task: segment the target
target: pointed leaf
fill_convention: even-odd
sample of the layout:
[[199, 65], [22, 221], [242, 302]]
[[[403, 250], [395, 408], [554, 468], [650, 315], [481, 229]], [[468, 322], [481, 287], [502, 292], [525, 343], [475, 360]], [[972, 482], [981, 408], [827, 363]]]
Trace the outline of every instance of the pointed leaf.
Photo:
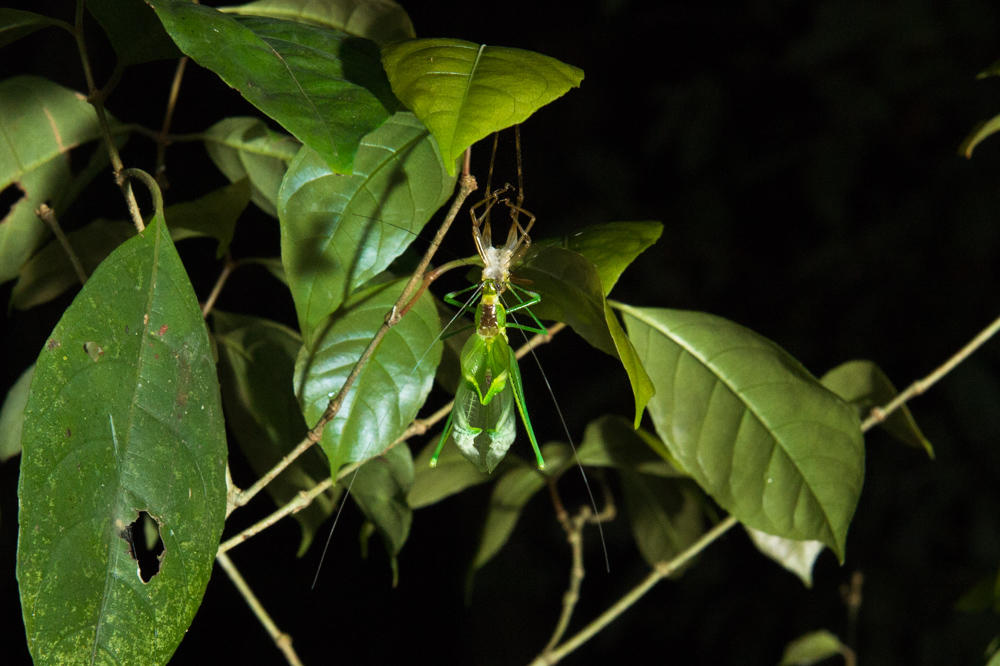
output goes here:
[[703, 495], [693, 483], [687, 480], [657, 477], [624, 470], [621, 473], [623, 493], [633, 535], [639, 550], [646, 562], [652, 566], [669, 561], [696, 541], [704, 532]]
[[360, 466], [351, 488], [351, 495], [382, 537], [389, 555], [393, 560], [399, 554], [408, 536], [412, 520], [412, 510], [405, 499], [414, 481], [413, 459], [406, 444], [400, 444]]
[[277, 217], [277, 201], [279, 188], [288, 165], [298, 152], [301, 144], [291, 136], [270, 130], [261, 119], [250, 117], [232, 117], [223, 119], [210, 127], [203, 134], [205, 146], [213, 162], [232, 183], [248, 177], [251, 185], [251, 200], [271, 217]]
[[[296, 446], [307, 430], [293, 388], [294, 362], [301, 344], [299, 336], [289, 329], [272, 321], [213, 310], [212, 314], [219, 357], [219, 371], [227, 425], [256, 474], [263, 475]], [[300, 456], [265, 488], [278, 507], [288, 503], [299, 493], [313, 488], [330, 473], [323, 454], [313, 447]], [[335, 503], [329, 494], [322, 494], [304, 509], [294, 513], [302, 532], [298, 555], [304, 554], [319, 527], [332, 512]]]
[[824, 548], [823, 544], [818, 541], [804, 541], [788, 539], [772, 535], [747, 527], [746, 530], [754, 544], [761, 552], [800, 578], [806, 587], [812, 587], [812, 574], [815, 563]]
[[973, 150], [983, 141], [1000, 130], [1000, 113], [986, 121], [979, 123], [966, 137], [962, 142], [959, 148], [959, 153], [963, 155], [967, 158], [971, 158]]
[[834, 656], [843, 654], [848, 650], [834, 634], [825, 630], [820, 630], [803, 635], [789, 643], [784, 652], [779, 666], [811, 666]]
[[5, 462], [21, 452], [21, 436], [24, 417], [24, 410], [28, 400], [30, 384], [36, 367], [32, 364], [21, 375], [8, 392], [0, 409], [0, 462]]
[[[364, 460], [379, 455], [400, 436], [416, 415], [432, 387], [434, 371], [440, 358], [440, 342], [435, 339], [440, 326], [433, 300], [425, 294], [397, 325], [390, 328], [350, 390], [337, 416], [326, 426], [320, 443], [331, 464], [331, 471], [334, 475], [343, 463]], [[303, 346], [296, 363], [295, 386], [307, 423], [315, 424], [323, 414], [329, 401], [339, 390], [400, 294], [406, 280], [398, 280], [360, 292], [329, 320], [312, 345]]]
[[413, 38], [415, 34], [412, 23], [403, 9], [391, 0], [339, 0], [320, 2], [313, 0], [256, 0], [243, 5], [221, 9], [226, 12], [300, 21], [340, 30], [355, 36], [371, 40], [379, 44]]
[[174, 43], [164, 30], [163, 26], [145, 0], [87, 0], [86, 7], [102, 27], [110, 40], [121, 65], [139, 64], [152, 61], [178, 58], [182, 55]]
[[[59, 321], [39, 357], [24, 420], [19, 496], [20, 505], [17, 576], [29, 649], [38, 663], [165, 663], [183, 637], [201, 601], [218, 546], [226, 511], [226, 450], [224, 426], [212, 353], [199, 305], [160, 215], [142, 233], [124, 244], [101, 265]], [[156, 520], [165, 549], [156, 574], [146, 584], [139, 578], [125, 530], [143, 510]]]
[[[874, 362], [866, 360], [853, 360], [842, 364], [824, 374], [820, 381], [826, 387], [857, 408], [860, 417], [864, 418], [874, 407], [888, 404], [898, 393], [891, 381]], [[881, 425], [895, 438], [902, 443], [925, 450], [930, 458], [934, 458], [933, 447], [920, 430], [907, 406], [903, 405], [889, 416]]]
[[32, 12], [7, 8], [0, 8], [0, 48], [40, 29], [51, 26], [59, 26], [61, 22], [46, 16]]
[[304, 337], [308, 343], [315, 328], [357, 288], [381, 272], [408, 247], [430, 217], [448, 198], [455, 184], [441, 166], [439, 154], [425, 127], [409, 113], [398, 113], [365, 139], [357, 155], [354, 174], [349, 176], [334, 174], [311, 150], [304, 148], [290, 166], [279, 195], [278, 209], [282, 233], [282, 255]]
[[679, 469], [679, 465], [672, 467], [670, 453], [659, 439], [642, 429], [634, 429], [631, 422], [619, 416], [605, 415], [589, 423], [586, 428], [583, 439], [576, 452], [580, 463], [585, 466], [610, 467], [664, 477], [680, 477], [685, 476]]
[[218, 240], [217, 258], [224, 256], [228, 251], [234, 232], [236, 222], [250, 201], [250, 186], [248, 180], [244, 179], [222, 187], [194, 200], [173, 205], [166, 209], [166, 214], [170, 222], [171, 237], [176, 241], [194, 237], [210, 237]]
[[472, 143], [494, 132], [524, 121], [538, 109], [560, 97], [573, 87], [580, 86], [584, 71], [542, 54], [513, 48], [482, 45], [455, 39], [416, 39], [383, 46], [382, 59], [395, 95], [424, 122], [436, 138], [450, 174], [454, 175], [457, 159]]
[[658, 434], [687, 472], [722, 506], [744, 524], [786, 538], [822, 541], [843, 560], [847, 530], [860, 494], [864, 467], [864, 451], [859, 419], [854, 409], [819, 384], [795, 359], [772, 342], [739, 325], [706, 313], [627, 306], [620, 304], [630, 336], [657, 389], [649, 408]]
[[381, 125], [398, 106], [388, 86], [375, 45], [342, 32], [305, 24], [266, 18], [233, 16], [183, 0], [149, 0], [168, 32], [184, 53], [234, 87], [252, 104], [279, 123], [298, 139], [318, 152], [330, 167], [342, 173], [350, 171], [358, 145], [364, 135]]
[[652, 221], [616, 222], [588, 226], [568, 236], [539, 241], [537, 245], [553, 245], [577, 252], [593, 264], [597, 272], [605, 297], [609, 294], [617, 282], [621, 274], [638, 256], [658, 240], [663, 230], [663, 223]]
[[67, 154], [73, 147], [100, 137], [99, 128], [93, 109], [80, 94], [41, 78], [30, 76], [20, 76], [0, 81], [0, 192], [13, 185], [23, 194], [0, 222], [0, 283], [16, 276], [19, 269], [48, 233], [47, 227], [34, 214], [40, 203], [48, 201], [58, 216], [61, 211], [65, 192], [71, 180]]
[[484, 473], [463, 456], [457, 447], [447, 445], [442, 449], [435, 467], [431, 468], [429, 462], [434, 451], [437, 447], [440, 433], [432, 438], [414, 461], [415, 476], [413, 485], [408, 494], [407, 499], [411, 507], [416, 509], [425, 507], [462, 491], [469, 487], [490, 481], [493, 477]]

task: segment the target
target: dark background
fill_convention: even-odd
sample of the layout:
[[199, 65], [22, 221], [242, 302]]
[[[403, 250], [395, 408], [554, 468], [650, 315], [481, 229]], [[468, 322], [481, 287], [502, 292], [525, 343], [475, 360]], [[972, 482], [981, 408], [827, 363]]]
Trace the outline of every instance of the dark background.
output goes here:
[[[1000, 55], [1000, 11], [989, 1], [810, 2], [761, 0], [727, 3], [593, 1], [551, 4], [511, 0], [494, 5], [464, 2], [405, 2], [419, 36], [445, 36], [537, 50], [585, 69], [584, 85], [533, 116], [523, 128], [527, 207], [537, 215], [536, 238], [612, 220], [662, 219], [664, 235], [623, 277], [613, 296], [633, 304], [704, 310], [735, 320], [776, 341], [817, 374], [853, 357], [875, 359], [900, 387], [929, 372], [997, 316], [999, 142], [983, 144], [970, 162], [955, 149], [974, 124], [1000, 112], [1000, 82], [974, 76]], [[709, 549], [679, 581], [663, 583], [564, 663], [775, 664], [789, 639], [821, 627], [853, 639], [861, 664], [976, 664], [1000, 626], [997, 616], [956, 612], [954, 602], [980, 578], [995, 573], [1000, 552], [1000, 351], [993, 342], [911, 406], [938, 454], [934, 462], [876, 432], [869, 435], [865, 489], [851, 530], [843, 568], [826, 552], [818, 563], [812, 591], [756, 552], [737, 529]], [[544, 495], [530, 502], [509, 546], [478, 575], [469, 606], [464, 604], [464, 581], [489, 493], [481, 488], [416, 514], [394, 590], [385, 556], [376, 546], [366, 561], [357, 554], [359, 515], [350, 507], [338, 528], [316, 592], [309, 591], [319, 548], [296, 560], [298, 527], [289, 520], [231, 553], [281, 628], [291, 633], [305, 663], [400, 663], [416, 655], [433, 663], [524, 664], [544, 645], [554, 624], [568, 572], [569, 552]], [[541, 354], [575, 437], [600, 412], [628, 413], [630, 398], [621, 369], [566, 333]], [[281, 663], [278, 653], [223, 573], [218, 570], [174, 663], [198, 663], [219, 651], [248, 663]], [[605, 530], [613, 568], [605, 574], [595, 533], [587, 533], [587, 574], [573, 631], [612, 603], [646, 574], [623, 515]], [[0, 465], [0, 594], [5, 654], [26, 660], [14, 570], [17, 462]], [[30, 71], [82, 89], [75, 48], [66, 36], [50, 29], [2, 50], [0, 76]], [[174, 65], [155, 62], [129, 70], [108, 106], [117, 117], [158, 128]], [[206, 71], [190, 66], [174, 125], [175, 132], [200, 131], [221, 116], [250, 112], [249, 106]], [[2, 385], [6, 386], [29, 364], [70, 297], [48, 306], [4, 315]], [[218, 307], [292, 321], [291, 303], [266, 275], [246, 272], [225, 291]], [[169, 203], [198, 196], [223, 182], [197, 146], [177, 146], [168, 153]], [[124, 217], [124, 206], [110, 181], [99, 181], [64, 223], [72, 229], [99, 214]], [[277, 223], [251, 215], [241, 223], [233, 253], [243, 257], [277, 245]], [[189, 240], [180, 247], [202, 298], [215, 280], [214, 243]], [[561, 437], [536, 372], [523, 370], [540, 440]], [[838, 589], [855, 571], [864, 575], [864, 599], [853, 633]], [[152, 169], [152, 144], [135, 138], [125, 152], [126, 164]], [[91, 42], [100, 82], [114, 63], [95, 29]], [[269, 511], [266, 499], [238, 513], [232, 531]], [[71, 20], [70, 3], [45, 2], [30, 7]], [[468, 238], [457, 232], [447, 251], [468, 254]], [[234, 459], [236, 481], [247, 484], [246, 468]], [[489, 151], [485, 147], [476, 152], [478, 174]], [[0, 302], [9, 299], [9, 284], [0, 286]]]

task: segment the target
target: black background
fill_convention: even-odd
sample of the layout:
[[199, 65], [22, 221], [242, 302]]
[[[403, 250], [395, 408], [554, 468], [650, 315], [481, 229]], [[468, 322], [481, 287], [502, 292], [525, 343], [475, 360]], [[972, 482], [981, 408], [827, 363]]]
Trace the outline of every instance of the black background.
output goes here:
[[[1000, 112], [1000, 82], [974, 78], [1000, 54], [1000, 11], [990, 1], [798, 2], [771, 0], [718, 3], [595, 1], [553, 4], [513, 0], [502, 3], [408, 2], [418, 36], [444, 36], [537, 50], [585, 69], [584, 84], [531, 118], [523, 127], [527, 206], [538, 216], [535, 237], [566, 233], [588, 224], [619, 220], [662, 219], [664, 236], [624, 275], [613, 296], [633, 304], [709, 311], [744, 324], [781, 344], [817, 375], [852, 357], [874, 359], [900, 387], [930, 371], [996, 316], [1000, 231], [997, 224], [1000, 146], [987, 141], [969, 162], [955, 149], [974, 124]], [[707, 551], [679, 581], [663, 583], [564, 663], [775, 664], [786, 642], [806, 631], [825, 627], [846, 638], [849, 629], [838, 589], [856, 570], [864, 574], [864, 594], [854, 646], [862, 664], [978, 663], [1000, 624], [995, 616], [958, 613], [954, 602], [977, 580], [996, 571], [999, 552], [1000, 354], [994, 342], [913, 403], [914, 413], [938, 452], [934, 462], [874, 431], [868, 438], [866, 483], [841, 568], [828, 552], [819, 559], [813, 590], [763, 558], [737, 530]], [[436, 663], [526, 663], [544, 645], [555, 622], [568, 572], [569, 552], [544, 495], [530, 502], [509, 546], [477, 576], [469, 606], [464, 603], [464, 580], [489, 494], [480, 489], [417, 513], [400, 562], [400, 585], [392, 590], [388, 562], [378, 547], [363, 561], [356, 547], [360, 516], [350, 507], [338, 528], [316, 592], [309, 591], [319, 548], [296, 560], [298, 527], [289, 520], [231, 554], [306, 663], [399, 663], [417, 658]], [[630, 399], [623, 372], [567, 333], [540, 354], [575, 437], [600, 412], [628, 413]], [[202, 607], [175, 657], [175, 663], [199, 663], [218, 653], [250, 663], [281, 663], [280, 656], [221, 570], [214, 572]], [[613, 568], [605, 574], [595, 533], [587, 533], [586, 576], [574, 629], [600, 612], [643, 577], [645, 570], [623, 516], [605, 529]], [[26, 660], [14, 571], [17, 462], [0, 465], [0, 587], [5, 656]], [[77, 89], [84, 86], [74, 46], [65, 35], [48, 29], [0, 52], [0, 77], [31, 71]], [[188, 68], [173, 131], [196, 132], [223, 116], [253, 112], [241, 98], [204, 70]], [[107, 106], [118, 117], [158, 128], [174, 64], [154, 63], [130, 69]], [[70, 297], [48, 306], [4, 315], [2, 383], [6, 387], [28, 366]], [[224, 292], [218, 307], [293, 321], [292, 304], [268, 276], [247, 271]], [[178, 145], [168, 152], [169, 202], [197, 197], [224, 182], [197, 145]], [[73, 229], [99, 214], [125, 217], [120, 197], [109, 179], [97, 181], [63, 223]], [[277, 250], [277, 224], [266, 217], [241, 220], [233, 250], [237, 257]], [[218, 272], [212, 242], [188, 241], [180, 248], [202, 299]], [[523, 370], [539, 438], [561, 437], [536, 371]], [[153, 169], [153, 144], [137, 137], [125, 151], [126, 164]], [[113, 55], [95, 28], [90, 39], [99, 82], [111, 71]], [[237, 514], [228, 534], [270, 510], [264, 499]], [[70, 3], [45, 2], [30, 7], [71, 21]], [[457, 231], [446, 252], [469, 254], [468, 237]], [[243, 486], [251, 479], [234, 455], [234, 474]], [[481, 174], [489, 149], [476, 151], [476, 171]], [[566, 492], [574, 503], [585, 499], [570, 480]], [[10, 283], [0, 286], [0, 301], [8, 301]]]

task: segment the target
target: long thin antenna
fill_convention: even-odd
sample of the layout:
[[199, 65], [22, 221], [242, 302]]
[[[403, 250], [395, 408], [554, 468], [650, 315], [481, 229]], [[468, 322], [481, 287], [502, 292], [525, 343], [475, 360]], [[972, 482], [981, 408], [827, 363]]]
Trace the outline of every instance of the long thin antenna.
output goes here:
[[433, 340], [422, 353], [415, 363], [410, 375], [412, 375], [420, 365], [423, 359], [433, 346], [443, 337], [445, 333], [460, 316], [471, 308], [472, 302], [478, 297], [482, 290], [482, 284], [479, 284], [469, 298], [448, 322], [438, 333]]
[[[599, 515], [595, 497], [581, 461], [571, 434], [558, 401], [533, 346], [529, 351], [536, 364], [554, 405], [555, 409], [563, 428], [565, 435], [573, 453], [575, 461], [579, 470], [595, 516]], [[598, 519], [595, 523], [598, 529], [607, 572], [610, 573], [610, 559], [601, 523]], [[522, 328], [518, 328], [527, 343], [528, 338], [526, 333]], [[514, 314], [509, 312], [508, 316], [517, 324], [518, 323]], [[516, 292], [512, 292], [519, 301]]]
[[355, 479], [360, 468], [360, 466], [354, 470], [347, 488], [339, 506], [333, 523], [327, 537], [310, 589], [315, 591], [315, 589], [322, 566], [335, 529], [338, 523], [340, 516], [348, 498]]

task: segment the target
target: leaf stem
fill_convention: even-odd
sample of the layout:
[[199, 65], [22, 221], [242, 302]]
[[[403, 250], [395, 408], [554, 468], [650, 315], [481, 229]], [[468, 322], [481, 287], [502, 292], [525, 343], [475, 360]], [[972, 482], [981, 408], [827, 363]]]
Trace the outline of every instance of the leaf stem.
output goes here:
[[287, 662], [293, 666], [302, 666], [302, 663], [298, 657], [292, 645], [292, 640], [289, 634], [281, 631], [276, 625], [229, 557], [224, 552], [219, 552], [215, 557], [245, 600], [253, 612], [284, 655]]
[[627, 610], [661, 580], [671, 574], [684, 565], [735, 525], [737, 521], [735, 517], [729, 516], [703, 535], [684, 551], [669, 561], [657, 563], [647, 577], [583, 629], [561, 645], [554, 649], [544, 651], [532, 662], [532, 666], [548, 666], [557, 662], [591, 638]]
[[88, 277], [81, 261], [69, 242], [67, 237], [63, 231], [53, 210], [47, 204], [42, 203], [36, 211], [36, 215], [49, 226], [67, 255], [72, 266], [81, 284], [85, 284]]
[[909, 400], [925, 392], [937, 382], [989, 340], [1000, 328], [1000, 318], [997, 318], [951, 357], [927, 376], [914, 382], [905, 390], [884, 406], [873, 408], [861, 426], [861, 431], [866, 432], [875, 426], [885, 421], [888, 416], [902, 406]]
[[156, 137], [156, 158], [154, 176], [163, 188], [167, 187], [165, 159], [166, 148], [169, 142], [168, 138], [174, 112], [179, 94], [180, 87], [188, 60], [187, 55], [179, 59], [171, 85], [160, 131]]
[[240, 264], [232, 259], [231, 255], [227, 253], [223, 267], [208, 297], [202, 307], [202, 312], [203, 318], [207, 318], [230, 275]]

